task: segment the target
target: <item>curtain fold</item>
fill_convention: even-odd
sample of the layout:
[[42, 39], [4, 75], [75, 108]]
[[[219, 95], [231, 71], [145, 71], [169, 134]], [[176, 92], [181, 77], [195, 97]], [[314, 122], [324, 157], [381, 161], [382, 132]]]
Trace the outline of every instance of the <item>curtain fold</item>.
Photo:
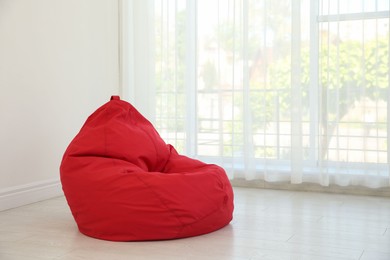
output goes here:
[[[262, 180], [269, 182], [281, 181], [296, 184], [310, 182], [326, 186], [333, 184], [344, 186], [357, 185], [375, 188], [390, 186], [389, 155], [388, 151], [390, 130], [388, 125], [390, 92], [389, 59], [389, 28], [390, 20], [388, 0], [367, 0], [355, 1], [333, 0], [282, 0], [278, 1], [264, 0], [149, 0], [132, 6], [132, 38], [147, 41], [132, 46], [134, 53], [134, 66], [143, 68], [139, 84], [133, 83], [128, 87], [136, 89], [136, 93], [148, 93], [148, 102], [132, 97], [151, 112], [151, 119], [166, 142], [173, 144], [181, 153], [223, 166], [231, 179]], [[138, 8], [148, 9], [143, 16], [135, 16]]]

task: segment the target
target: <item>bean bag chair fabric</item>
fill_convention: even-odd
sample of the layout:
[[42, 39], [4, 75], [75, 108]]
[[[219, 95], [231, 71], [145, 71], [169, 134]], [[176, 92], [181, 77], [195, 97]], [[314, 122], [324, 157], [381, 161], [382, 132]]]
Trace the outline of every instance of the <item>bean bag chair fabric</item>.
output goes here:
[[217, 165], [207, 164], [178, 154], [174, 147], [165, 143], [150, 122], [141, 115], [132, 105], [113, 96], [110, 101], [99, 108], [89, 117], [79, 132], [69, 145], [63, 156], [60, 168], [62, 187], [73, 216], [81, 233], [96, 238], [115, 241], [131, 241], [173, 239], [194, 236], [212, 232], [225, 226], [232, 220], [233, 206], [233, 193], [231, 185], [223, 169]]

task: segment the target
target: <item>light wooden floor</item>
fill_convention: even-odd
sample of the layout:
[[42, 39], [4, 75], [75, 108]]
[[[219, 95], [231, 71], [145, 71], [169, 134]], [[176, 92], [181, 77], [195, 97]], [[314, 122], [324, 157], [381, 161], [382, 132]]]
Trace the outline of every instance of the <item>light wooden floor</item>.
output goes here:
[[108, 242], [87, 237], [79, 233], [63, 197], [53, 199], [6, 211], [0, 212], [0, 260], [47, 259], [69, 260], [76, 259], [100, 260], [127, 259], [246, 259], [341, 259], [390, 260], [390, 199], [388, 198], [270, 190], [235, 188], [235, 210], [234, 219], [230, 225], [216, 232], [201, 236], [191, 238], [167, 241], [147, 242]]

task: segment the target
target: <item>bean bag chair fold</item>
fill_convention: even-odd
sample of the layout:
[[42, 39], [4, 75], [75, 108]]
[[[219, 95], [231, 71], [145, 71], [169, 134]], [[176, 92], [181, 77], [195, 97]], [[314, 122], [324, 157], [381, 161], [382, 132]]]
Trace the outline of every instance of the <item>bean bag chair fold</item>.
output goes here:
[[85, 235], [100, 239], [116, 241], [134, 241], [172, 239], [194, 236], [208, 233], [224, 227], [232, 220], [233, 206], [233, 193], [231, 185], [224, 170], [217, 165], [209, 164], [178, 154], [174, 147], [164, 142], [151, 123], [140, 114], [132, 105], [113, 96], [110, 101], [99, 108], [89, 117], [79, 132], [66, 149], [60, 167], [60, 172], [62, 187], [73, 216], [80, 231]]

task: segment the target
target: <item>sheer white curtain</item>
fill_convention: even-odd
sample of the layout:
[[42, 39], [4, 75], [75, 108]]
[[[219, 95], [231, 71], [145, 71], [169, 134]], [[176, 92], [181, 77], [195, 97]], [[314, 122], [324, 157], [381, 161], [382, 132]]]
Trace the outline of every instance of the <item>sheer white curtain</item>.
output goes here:
[[281, 181], [295, 183], [312, 182], [326, 186], [330, 184], [381, 187], [390, 186], [389, 157], [388, 153], [390, 128], [388, 124], [390, 113], [388, 103], [390, 98], [389, 53], [389, 0], [383, 0], [215, 0], [148, 0], [144, 1], [122, 1], [122, 49], [123, 67], [124, 92], [135, 105], [153, 122], [163, 138], [177, 148], [183, 154], [223, 166], [231, 179], [263, 180], [268, 182]]

